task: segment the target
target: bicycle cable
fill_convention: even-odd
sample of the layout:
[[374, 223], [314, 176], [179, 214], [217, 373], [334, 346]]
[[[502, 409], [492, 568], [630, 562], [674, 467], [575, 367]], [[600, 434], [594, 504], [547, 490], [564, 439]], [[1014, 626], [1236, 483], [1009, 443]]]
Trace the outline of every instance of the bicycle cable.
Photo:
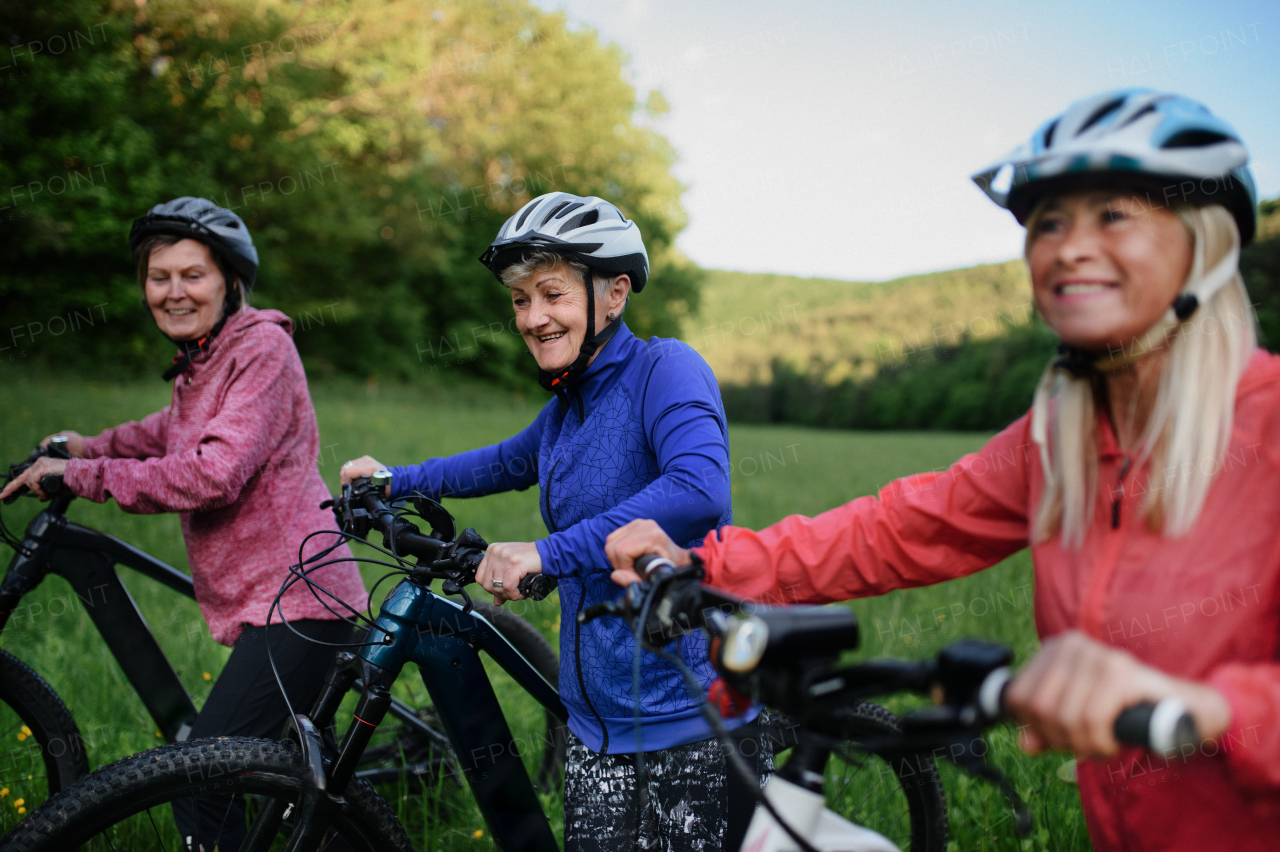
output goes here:
[[781, 816], [760, 787], [758, 777], [741, 757], [721, 717], [707, 700], [696, 677], [683, 660], [658, 648], [656, 654], [671, 663], [681, 674], [690, 693], [699, 700], [699, 709], [707, 720], [725, 752], [726, 763], [732, 767], [746, 784], [755, 799], [798, 846], [802, 852], [819, 852], [816, 848], [806, 840], [788, 823]]

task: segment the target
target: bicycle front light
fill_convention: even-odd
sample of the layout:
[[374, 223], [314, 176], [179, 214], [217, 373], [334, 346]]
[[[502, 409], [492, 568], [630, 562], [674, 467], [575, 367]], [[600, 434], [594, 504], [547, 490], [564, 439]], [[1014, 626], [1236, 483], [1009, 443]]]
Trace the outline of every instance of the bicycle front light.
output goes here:
[[720, 660], [725, 669], [733, 672], [742, 673], [751, 671], [758, 665], [768, 647], [769, 631], [767, 623], [759, 617], [752, 615], [737, 620], [727, 628], [722, 640]]

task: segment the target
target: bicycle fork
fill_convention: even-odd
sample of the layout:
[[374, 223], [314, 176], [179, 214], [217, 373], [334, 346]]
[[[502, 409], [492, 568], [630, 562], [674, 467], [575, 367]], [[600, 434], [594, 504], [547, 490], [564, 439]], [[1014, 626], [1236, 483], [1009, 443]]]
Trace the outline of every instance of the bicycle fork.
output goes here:
[[[286, 736], [300, 745], [307, 769], [296, 810], [278, 799], [260, 811], [242, 850], [266, 850], [285, 817], [296, 813], [295, 828], [285, 852], [312, 852], [320, 846], [331, 823], [333, 809], [343, 804], [342, 796], [369, 741], [391, 706], [390, 688], [408, 661], [416, 662], [445, 729], [463, 765], [462, 770], [499, 848], [511, 852], [557, 852], [557, 845], [477, 650], [481, 644], [455, 606], [442, 602], [430, 590], [405, 581], [388, 597], [359, 654], [339, 652], [310, 717], [299, 715], [287, 724]], [[351, 724], [331, 764], [322, 759], [321, 732], [330, 728], [342, 698], [359, 677], [365, 685]]]

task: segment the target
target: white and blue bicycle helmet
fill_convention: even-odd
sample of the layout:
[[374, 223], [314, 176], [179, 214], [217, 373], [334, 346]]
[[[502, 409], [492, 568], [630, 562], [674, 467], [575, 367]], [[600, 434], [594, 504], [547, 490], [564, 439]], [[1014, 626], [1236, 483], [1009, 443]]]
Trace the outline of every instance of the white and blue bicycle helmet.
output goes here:
[[598, 197], [581, 197], [564, 192], [553, 192], [532, 199], [506, 221], [489, 247], [479, 260], [501, 280], [501, 271], [520, 261], [525, 251], [536, 249], [550, 251], [584, 264], [590, 269], [615, 275], [626, 274], [630, 277], [633, 292], [639, 293], [647, 281], [649, 273], [648, 255], [637, 224], [625, 218], [615, 205]]
[[973, 175], [972, 180], [997, 204], [1011, 211], [1022, 225], [1046, 192], [1076, 185], [1130, 183], [1161, 203], [1222, 204], [1237, 221], [1242, 245], [1249, 243], [1255, 234], [1257, 194], [1244, 143], [1231, 125], [1214, 115], [1203, 104], [1180, 95], [1143, 88], [1130, 88], [1101, 93], [1078, 101], [1037, 129], [1030, 139], [1002, 159]]
[[577, 358], [567, 367], [553, 374], [540, 371], [539, 380], [542, 385], [560, 395], [586, 368], [595, 352], [617, 332], [622, 322], [621, 316], [613, 320], [597, 333], [595, 329], [595, 289], [591, 284], [592, 273], [629, 276], [633, 293], [641, 292], [649, 276], [649, 259], [638, 225], [624, 216], [613, 204], [598, 197], [582, 197], [564, 192], [553, 192], [532, 199], [504, 223], [494, 240], [479, 260], [501, 281], [502, 272], [533, 251], [547, 251], [586, 265], [587, 322], [586, 333]]

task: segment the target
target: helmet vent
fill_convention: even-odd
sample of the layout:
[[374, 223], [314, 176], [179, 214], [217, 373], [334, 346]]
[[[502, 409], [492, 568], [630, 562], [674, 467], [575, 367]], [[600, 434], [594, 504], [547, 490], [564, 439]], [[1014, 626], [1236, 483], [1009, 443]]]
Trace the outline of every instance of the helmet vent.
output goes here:
[[1077, 132], [1077, 136], [1083, 133], [1099, 122], [1104, 118], [1124, 105], [1124, 98], [1119, 98], [1111, 101], [1098, 108], [1080, 127]]
[[539, 225], [539, 227], [545, 226], [559, 211], [570, 204], [570, 202], [566, 201], [555, 206], [546, 216]]
[[556, 214], [555, 219], [560, 219], [564, 217], [574, 210], [583, 206], [583, 202], [575, 202], [563, 208], [560, 212]]
[[1157, 112], [1156, 104], [1152, 103], [1132, 115], [1124, 123], [1124, 127], [1134, 123], [1145, 115]]
[[1054, 135], [1061, 119], [1052, 122], [1045, 132], [1044, 139], [1044, 144], [1045, 148], [1049, 148], [1052, 146]]
[[522, 227], [526, 218], [533, 212], [534, 208], [538, 206], [537, 204], [531, 202], [526, 208], [517, 221], [515, 230], [519, 231]]
[[599, 219], [599, 215], [598, 211], [593, 209], [582, 213], [566, 222], [557, 233], [558, 236], [575, 229], [596, 223]]
[[1161, 147], [1165, 149], [1176, 148], [1185, 148], [1204, 147], [1231, 140], [1225, 135], [1203, 130], [1188, 130], [1176, 134], [1164, 143]]

